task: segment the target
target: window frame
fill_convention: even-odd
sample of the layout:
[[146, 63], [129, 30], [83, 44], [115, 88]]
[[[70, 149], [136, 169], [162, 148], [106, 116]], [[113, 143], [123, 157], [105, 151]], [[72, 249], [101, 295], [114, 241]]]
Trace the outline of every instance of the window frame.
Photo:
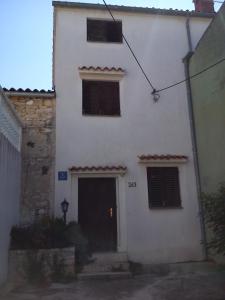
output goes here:
[[86, 41], [92, 43], [110, 44], [116, 44], [120, 45], [123, 44], [123, 25], [122, 20], [116, 20], [116, 23], [122, 24], [121, 25], [121, 32], [120, 41], [115, 41], [99, 40], [95, 40], [89, 39], [88, 25], [88, 21], [96, 21], [110, 23], [115, 23], [115, 21], [114, 21], [110, 19], [92, 18], [87, 18], [86, 21]]
[[[156, 210], [175, 209], [183, 209], [181, 196], [180, 171], [179, 167], [176, 165], [149, 165], [147, 166], [146, 167], [147, 181], [148, 201], [148, 206], [150, 210]], [[177, 191], [176, 191], [178, 199], [178, 204], [174, 205], [171, 205], [168, 200], [169, 199], [164, 200], [169, 203], [168, 204], [164, 205], [156, 206], [158, 205], [153, 205], [151, 201], [151, 195], [150, 197], [151, 192], [151, 188], [150, 190], [151, 185], [150, 178], [149, 169], [167, 169], [171, 168], [176, 170], [176, 179], [177, 183], [176, 187]], [[165, 182], [163, 183], [164, 187], [163, 186], [164, 190], [162, 193], [164, 194], [166, 189], [166, 185]], [[167, 175], [163, 174], [164, 178], [163, 178], [164, 182], [166, 179], [166, 176]]]
[[[102, 79], [100, 80], [96, 78], [97, 79], [82, 79], [82, 114], [83, 116], [92, 117], [121, 117], [121, 104], [120, 85], [120, 81], [118, 80], [107, 80]], [[113, 83], [117, 83], [118, 85], [118, 113], [114, 114], [98, 113], [90, 113], [84, 112], [84, 82], [103, 82], [108, 83], [106, 82]]]

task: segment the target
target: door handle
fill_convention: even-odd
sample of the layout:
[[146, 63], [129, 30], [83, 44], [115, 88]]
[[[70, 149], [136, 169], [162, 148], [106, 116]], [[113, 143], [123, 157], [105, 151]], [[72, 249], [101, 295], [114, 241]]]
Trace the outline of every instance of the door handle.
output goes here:
[[109, 208], [108, 210], [108, 214], [110, 218], [113, 218], [113, 208]]

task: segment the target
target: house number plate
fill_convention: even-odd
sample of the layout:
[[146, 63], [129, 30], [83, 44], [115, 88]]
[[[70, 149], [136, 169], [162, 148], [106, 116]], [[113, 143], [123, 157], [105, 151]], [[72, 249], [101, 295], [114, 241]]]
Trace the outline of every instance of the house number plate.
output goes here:
[[131, 188], [136, 187], [136, 182], [128, 182], [128, 187]]

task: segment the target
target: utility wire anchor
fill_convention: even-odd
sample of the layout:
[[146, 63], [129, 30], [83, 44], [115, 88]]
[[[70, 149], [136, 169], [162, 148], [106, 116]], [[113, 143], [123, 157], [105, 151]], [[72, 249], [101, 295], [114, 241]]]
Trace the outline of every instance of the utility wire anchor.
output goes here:
[[153, 99], [155, 103], [159, 101], [160, 97], [160, 95], [156, 89], [153, 89], [152, 93], [151, 94], [153, 95]]

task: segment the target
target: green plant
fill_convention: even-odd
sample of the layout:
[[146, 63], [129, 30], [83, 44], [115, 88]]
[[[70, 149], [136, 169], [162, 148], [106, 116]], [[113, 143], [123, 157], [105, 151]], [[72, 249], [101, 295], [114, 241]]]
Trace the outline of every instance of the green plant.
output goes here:
[[205, 222], [210, 231], [210, 235], [209, 239], [207, 243], [207, 248], [213, 250], [215, 253], [225, 255], [225, 185], [222, 185], [217, 193], [211, 194], [204, 194], [202, 197], [204, 212]]
[[85, 236], [84, 236], [80, 227], [77, 223], [73, 222], [72, 221], [69, 225], [68, 223], [68, 228], [66, 233], [68, 237], [67, 237], [70, 242], [74, 244], [76, 248], [75, 252], [76, 256], [76, 270], [81, 270], [83, 265], [84, 265], [90, 262], [91, 260], [90, 258], [92, 254], [90, 250], [88, 241]]
[[[62, 219], [58, 218], [49, 218], [45, 217], [35, 223], [24, 226], [14, 226], [11, 231], [11, 249], [15, 250], [18, 249], [42, 249], [59, 248], [63, 248], [67, 247], [74, 246], [74, 237], [70, 234], [79, 234], [79, 226], [74, 222], [70, 222], [69, 224], [65, 224]], [[71, 228], [76, 228], [76, 230], [71, 231]]]
[[[62, 248], [75, 246], [76, 252], [76, 270], [80, 270], [84, 264], [89, 263], [90, 261], [91, 254], [88, 241], [83, 234], [81, 229], [79, 225], [75, 222], [70, 222], [66, 225], [63, 220], [59, 218], [49, 218], [45, 217], [34, 223], [24, 226], [14, 226], [11, 231], [11, 250], [43, 249]], [[53, 277], [55, 278], [62, 275], [62, 268], [63, 264], [60, 258], [55, 258], [55, 268]], [[34, 262], [34, 268], [35, 266], [35, 260]]]

